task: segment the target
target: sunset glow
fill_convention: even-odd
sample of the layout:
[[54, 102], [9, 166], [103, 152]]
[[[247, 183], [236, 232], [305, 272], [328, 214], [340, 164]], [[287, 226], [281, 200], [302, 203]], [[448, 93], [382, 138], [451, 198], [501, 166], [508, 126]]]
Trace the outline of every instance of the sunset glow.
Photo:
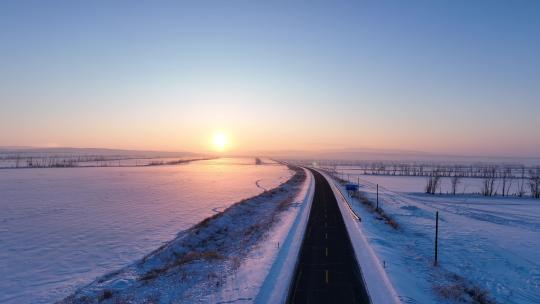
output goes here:
[[213, 145], [216, 151], [223, 152], [227, 146], [228, 144], [228, 140], [227, 136], [223, 133], [221, 132], [217, 132], [219, 133], [215, 133], [213, 137]]
[[[400, 2], [368, 5], [352, 1], [349, 5], [309, 4], [292, 3], [285, 8], [278, 5], [235, 5], [219, 2], [209, 8], [201, 3], [170, 2], [157, 6], [146, 4], [134, 7], [127, 15], [123, 3], [109, 3], [97, 27], [92, 24], [96, 19], [91, 13], [104, 10], [97, 2], [56, 10], [43, 3], [30, 6], [15, 2], [0, 7], [4, 32], [0, 31], [0, 41], [9, 46], [0, 50], [3, 79], [0, 83], [0, 130], [17, 130], [0, 132], [0, 146], [114, 148], [138, 150], [207, 152], [216, 150], [240, 154], [292, 151], [318, 151], [322, 149], [371, 149], [413, 151], [442, 154], [536, 157], [540, 152], [538, 137], [540, 102], [538, 53], [540, 49], [538, 7], [534, 2], [517, 8], [512, 20], [507, 14], [509, 3], [470, 3], [468, 19], [463, 20], [461, 4], [436, 2], [427, 4]], [[223, 127], [234, 136], [233, 144], [224, 135], [213, 137], [213, 132]], [[23, 22], [25, 14], [40, 16]]]
[[79, 304], [92, 303], [323, 303], [450, 303], [540, 303], [540, 256], [540, 0], [510, 1], [398, 1], [30, 1], [0, 0], [0, 273], [0, 304], [39, 303]]

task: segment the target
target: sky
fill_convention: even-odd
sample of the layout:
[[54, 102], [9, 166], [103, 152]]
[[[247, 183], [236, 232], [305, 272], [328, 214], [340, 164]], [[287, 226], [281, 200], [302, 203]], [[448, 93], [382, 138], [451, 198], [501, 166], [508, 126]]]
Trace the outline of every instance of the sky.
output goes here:
[[226, 150], [241, 152], [295, 150], [314, 151], [328, 149], [376, 149], [407, 150], [459, 155], [540, 156], [540, 1], [156, 1], [5, 1], [0, 1], [0, 146], [66, 146], [203, 152], [211, 149], [216, 132], [227, 138]]

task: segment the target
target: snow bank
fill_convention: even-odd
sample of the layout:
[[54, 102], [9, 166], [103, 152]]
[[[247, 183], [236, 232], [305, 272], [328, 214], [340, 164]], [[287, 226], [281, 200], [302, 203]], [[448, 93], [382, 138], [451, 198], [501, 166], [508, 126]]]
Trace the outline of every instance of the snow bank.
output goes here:
[[[271, 255], [266, 255], [272, 247], [273, 231], [282, 232], [277, 237], [287, 235], [281, 227], [286, 227], [287, 219], [292, 218], [301, 210], [305, 210], [304, 200], [296, 201], [298, 195], [305, 187], [305, 171], [299, 168], [291, 179], [277, 188], [229, 207], [225, 211], [203, 221], [181, 234], [177, 238], [163, 246], [141, 260], [120, 270], [101, 277], [62, 301], [62, 303], [92, 303], [141, 302], [166, 303], [177, 301], [189, 303], [226, 302], [238, 300], [252, 300], [258, 290], [257, 279], [262, 283], [266, 276], [263, 267], [251, 272], [252, 281], [241, 280], [246, 273], [244, 264], [248, 264], [254, 254], [264, 254], [262, 261], [272, 261]], [[287, 239], [281, 249], [287, 248]], [[254, 295], [244, 299], [243, 294]], [[240, 280], [230, 279], [240, 275]], [[273, 264], [269, 262], [268, 270]]]
[[334, 179], [330, 177], [323, 172], [319, 171], [326, 178], [330, 185], [338, 202], [339, 207], [345, 222], [346, 227], [360, 267], [365, 284], [372, 303], [385, 304], [400, 303], [399, 298], [394, 288], [382, 266], [382, 264], [373, 250], [363, 232], [361, 220], [354, 212], [342, 191], [335, 183]]
[[277, 256], [260, 289], [260, 291], [255, 300], [255, 303], [285, 303], [289, 292], [289, 288], [291, 285], [298, 260], [300, 250], [307, 225], [313, 199], [315, 185], [312, 173], [304, 169], [308, 175], [308, 186], [302, 202], [302, 206], [297, 215], [284, 240]]
[[289, 179], [294, 172], [280, 164], [255, 165], [254, 158], [224, 158], [175, 166], [161, 166], [110, 168], [68, 168], [0, 170], [0, 304], [32, 303], [37, 304], [51, 303], [60, 300], [100, 276], [130, 264], [177, 236], [178, 232], [188, 228], [241, 200], [261, 194], [262, 188], [273, 189]]
[[[408, 183], [409, 176], [388, 180], [379, 187], [379, 204], [383, 210], [399, 223], [399, 230], [394, 230], [355, 198], [348, 198], [352, 208], [362, 217], [362, 226], [366, 237], [379, 258], [385, 261], [385, 270], [401, 300], [408, 303], [477, 303], [480, 297], [484, 303], [508, 303], [519, 304], [540, 303], [540, 267], [538, 263], [540, 243], [540, 204], [535, 199], [511, 197], [484, 197], [476, 195], [430, 195], [415, 193], [400, 193], [389, 190]], [[435, 211], [439, 211], [439, 262], [437, 267], [433, 266]], [[376, 185], [365, 178], [360, 178], [362, 192], [371, 202], [376, 200]], [[351, 180], [355, 182], [359, 179], [355, 175]]]

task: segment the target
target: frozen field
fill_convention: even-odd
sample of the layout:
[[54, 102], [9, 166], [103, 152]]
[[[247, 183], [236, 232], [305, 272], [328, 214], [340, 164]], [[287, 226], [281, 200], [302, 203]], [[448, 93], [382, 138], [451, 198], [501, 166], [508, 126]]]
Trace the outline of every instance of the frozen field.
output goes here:
[[266, 165], [254, 165], [254, 159], [220, 159], [195, 162], [186, 165], [130, 168], [84, 168], [0, 170], [0, 291], [0, 303], [49, 303], [62, 298], [72, 292], [78, 287], [109, 271], [119, 268], [151, 251], [183, 230], [235, 202], [262, 192], [263, 188], [270, 189], [287, 180], [292, 175], [287, 168], [276, 164]]
[[[424, 193], [427, 177], [417, 176], [396, 176], [374, 175], [358, 175], [357, 171], [351, 170], [343, 170], [346, 179], [348, 173], [351, 180], [359, 177], [366, 180], [383, 185], [392, 190], [400, 192], [417, 193]], [[483, 178], [460, 178], [456, 190], [456, 194], [481, 194]], [[451, 193], [451, 183], [450, 178], [444, 177], [441, 180], [440, 188], [435, 192], [445, 194]], [[511, 179], [508, 193], [511, 195], [515, 195], [518, 191], [520, 179]], [[495, 179], [495, 192], [501, 195], [502, 189], [501, 179]], [[528, 186], [525, 182], [526, 195], [529, 195]]]
[[[380, 258], [386, 262], [386, 269], [404, 302], [411, 303], [429, 303], [440, 302], [442, 298], [436, 297], [438, 292], [455, 292], [463, 281], [470, 287], [477, 286], [485, 290], [499, 303], [540, 303], [540, 201], [528, 198], [504, 197], [485, 197], [469, 194], [453, 195], [426, 195], [421, 193], [425, 178], [368, 176], [360, 175], [361, 190], [365, 192], [371, 200], [375, 201], [375, 183], [379, 184], [380, 202], [384, 211], [395, 219], [400, 226], [400, 230], [394, 230], [379, 220], [356, 200], [353, 206], [363, 216], [363, 226], [370, 241]], [[433, 258], [435, 213], [438, 209], [440, 213], [439, 258], [440, 267], [432, 267]], [[351, 180], [357, 181], [359, 176], [350, 176]], [[462, 278], [458, 279], [454, 274]]]

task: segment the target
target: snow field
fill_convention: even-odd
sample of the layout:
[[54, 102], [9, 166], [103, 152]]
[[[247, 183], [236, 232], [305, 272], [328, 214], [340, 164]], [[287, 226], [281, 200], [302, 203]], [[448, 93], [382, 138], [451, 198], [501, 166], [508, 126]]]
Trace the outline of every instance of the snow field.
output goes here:
[[[535, 199], [511, 197], [484, 197], [477, 195], [428, 195], [419, 193], [414, 177], [384, 178], [373, 176], [359, 176], [361, 189], [371, 201], [375, 201], [375, 182], [379, 184], [379, 200], [381, 208], [399, 223], [400, 227], [396, 232], [378, 219], [355, 199], [349, 198], [353, 208], [362, 215], [364, 232], [379, 258], [385, 262], [388, 275], [403, 302], [412, 303], [455, 303], [461, 300], [469, 302], [473, 296], [466, 293], [483, 296], [499, 303], [540, 303], [540, 266], [538, 262], [540, 245], [540, 202]], [[439, 233], [439, 267], [433, 267], [435, 211], [440, 212]], [[351, 181], [358, 182], [358, 176], [350, 176]]]
[[254, 165], [254, 159], [218, 159], [173, 166], [126, 168], [72, 168], [0, 170], [0, 266], [0, 303], [50, 303], [61, 299], [71, 293], [77, 288], [106, 273], [123, 267], [172, 239], [180, 232], [236, 202], [264, 192], [255, 182], [267, 189], [273, 189], [290, 178], [292, 172], [282, 165]]
[[[272, 241], [272, 233], [276, 227], [278, 233], [286, 231], [279, 226], [286, 224], [290, 212], [296, 213], [301, 209], [303, 200], [296, 201], [297, 196], [305, 187], [305, 176], [302, 169], [288, 181], [279, 187], [233, 205], [220, 213], [203, 221], [182, 233], [175, 239], [143, 258], [124, 268], [101, 277], [64, 300], [63, 303], [113, 303], [121, 301], [168, 303], [172, 301], [184, 303], [197, 303], [243, 301], [252, 301], [265, 277], [264, 267], [242, 271], [243, 265], [258, 258], [257, 265], [267, 264], [269, 268], [273, 259], [272, 255], [276, 250]], [[267, 257], [260, 259], [257, 255], [269, 253]], [[255, 281], [243, 279], [246, 275]]]

